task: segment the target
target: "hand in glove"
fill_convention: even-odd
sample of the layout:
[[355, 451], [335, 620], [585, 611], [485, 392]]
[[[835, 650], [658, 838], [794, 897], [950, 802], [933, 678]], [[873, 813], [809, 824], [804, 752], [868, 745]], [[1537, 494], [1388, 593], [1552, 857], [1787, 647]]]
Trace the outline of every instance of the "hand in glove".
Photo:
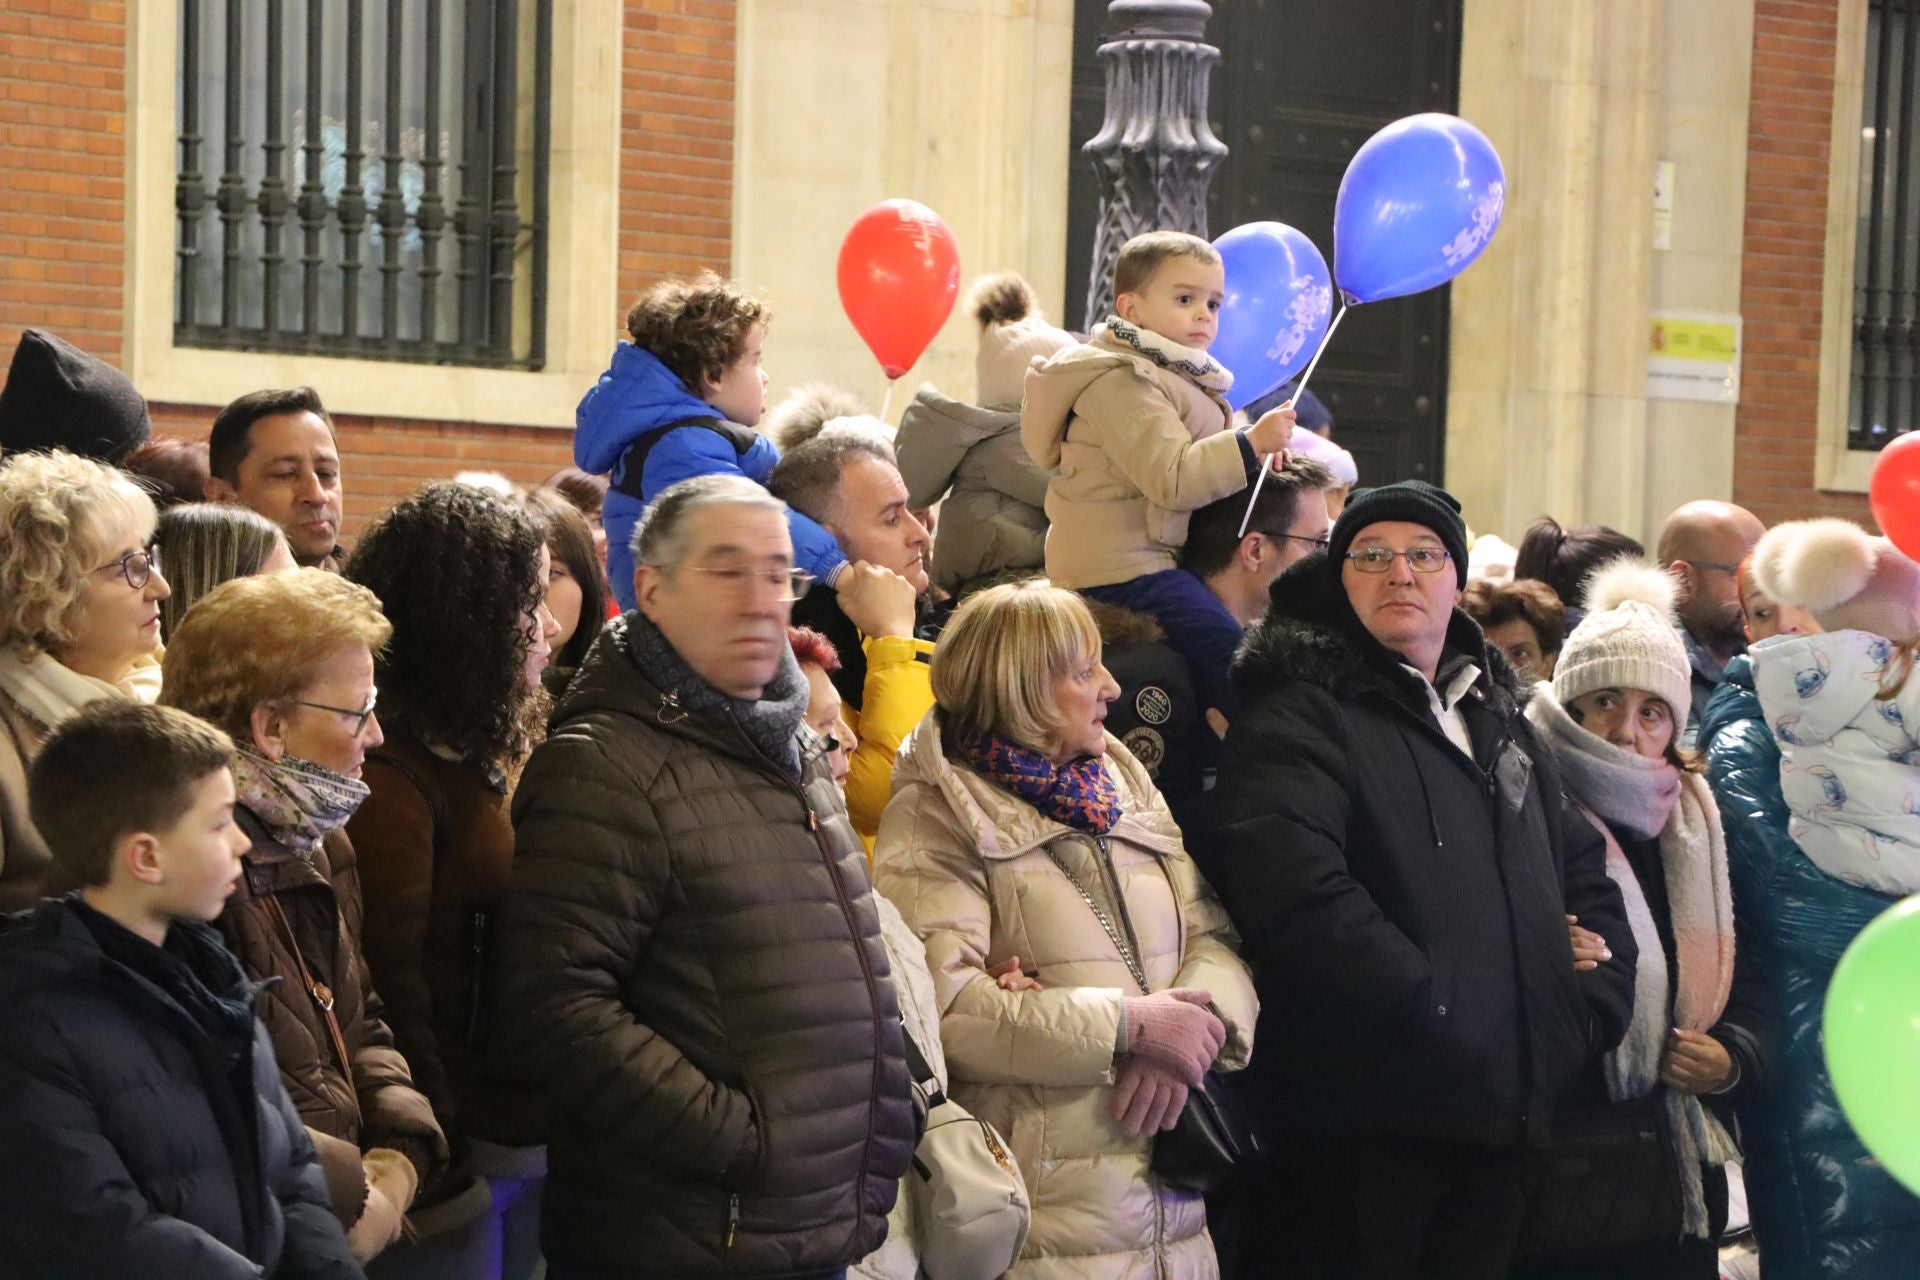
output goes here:
[[1174, 1127], [1185, 1106], [1189, 1090], [1168, 1068], [1152, 1060], [1130, 1056], [1121, 1063], [1118, 1072], [1115, 1097], [1111, 1109], [1115, 1118], [1121, 1121], [1130, 1136], [1166, 1131]]
[[355, 1257], [363, 1266], [400, 1237], [406, 1213], [417, 1189], [418, 1176], [411, 1162], [397, 1151], [375, 1148], [363, 1154], [362, 1163], [368, 1186], [367, 1197], [360, 1216], [347, 1233], [348, 1243]]
[[1223, 1022], [1207, 1007], [1211, 1002], [1210, 992], [1195, 989], [1175, 988], [1150, 995], [1123, 999], [1123, 1015], [1126, 1019], [1126, 1053], [1162, 1063], [1186, 1086], [1198, 1085], [1223, 1048], [1227, 1036]]

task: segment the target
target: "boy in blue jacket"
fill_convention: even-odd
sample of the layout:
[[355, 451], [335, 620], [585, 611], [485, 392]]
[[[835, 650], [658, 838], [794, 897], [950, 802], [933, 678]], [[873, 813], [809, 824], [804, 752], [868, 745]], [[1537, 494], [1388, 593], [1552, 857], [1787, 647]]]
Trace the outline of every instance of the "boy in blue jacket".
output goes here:
[[[775, 444], [752, 430], [764, 413], [767, 379], [760, 363], [771, 310], [735, 283], [706, 271], [691, 280], [670, 278], [651, 287], [627, 314], [630, 342], [618, 345], [609, 369], [583, 399], [576, 412], [575, 461], [590, 474], [610, 474], [610, 487], [603, 509], [609, 580], [622, 609], [634, 608], [631, 538], [638, 517], [658, 494], [679, 481], [714, 472], [741, 474], [764, 486], [780, 456]], [[806, 515], [787, 513], [796, 564], [828, 588], [836, 587], [848, 562], [832, 536]]]

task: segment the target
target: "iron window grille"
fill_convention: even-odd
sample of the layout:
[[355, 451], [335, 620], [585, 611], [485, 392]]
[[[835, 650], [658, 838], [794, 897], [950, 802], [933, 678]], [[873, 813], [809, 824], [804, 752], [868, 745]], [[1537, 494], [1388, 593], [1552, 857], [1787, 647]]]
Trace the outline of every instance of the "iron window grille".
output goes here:
[[1913, 0], [1871, 0], [1861, 126], [1859, 217], [1856, 247], [1853, 339], [1848, 448], [1873, 452], [1914, 427], [1920, 408], [1920, 346], [1916, 342], [1916, 304], [1920, 302], [1920, 194], [1915, 191], [1915, 77], [1920, 46], [1920, 4]]
[[[552, 69], [552, 0], [180, 0], [178, 42], [180, 127], [176, 196], [175, 340], [177, 345], [535, 370], [544, 364]], [[210, 185], [205, 169], [217, 161], [221, 171]]]

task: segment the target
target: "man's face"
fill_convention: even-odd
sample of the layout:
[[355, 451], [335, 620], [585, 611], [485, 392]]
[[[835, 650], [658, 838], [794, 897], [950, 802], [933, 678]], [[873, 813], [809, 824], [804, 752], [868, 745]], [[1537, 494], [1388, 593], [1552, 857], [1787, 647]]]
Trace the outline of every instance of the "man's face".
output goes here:
[[[1341, 566], [1341, 581], [1357, 617], [1371, 635], [1386, 647], [1412, 660], [1415, 655], [1439, 651], [1460, 593], [1455, 565], [1444, 558], [1436, 572], [1415, 572], [1406, 554], [1394, 554], [1384, 572], [1364, 572], [1350, 556]], [[1377, 549], [1400, 553], [1422, 548], [1444, 553], [1444, 544], [1430, 528], [1410, 522], [1385, 521], [1365, 526], [1351, 542], [1351, 553]]]
[[701, 397], [728, 420], [749, 427], [757, 425], [764, 413], [768, 378], [762, 366], [765, 326], [757, 322], [750, 327], [741, 356], [725, 367], [719, 379], [705, 378]]
[[635, 572], [636, 605], [696, 673], [720, 691], [737, 698], [757, 700], [778, 669], [789, 644], [786, 630], [791, 610], [792, 546], [782, 512], [754, 506], [718, 505], [697, 509], [686, 518], [681, 559], [672, 566], [640, 565]]
[[1326, 505], [1317, 490], [1307, 489], [1297, 493], [1294, 519], [1285, 531], [1286, 536], [1272, 539], [1274, 567], [1267, 579], [1269, 583], [1286, 569], [1324, 546], [1331, 527]]
[[248, 450], [240, 462], [235, 484], [216, 477], [208, 479], [205, 493], [211, 501], [237, 501], [282, 526], [296, 561], [302, 566], [317, 567], [336, 547], [343, 510], [340, 458], [332, 432], [318, 415], [304, 411], [261, 417], [248, 431]]
[[[1683, 625], [1698, 643], [1712, 649], [1737, 649], [1744, 640], [1745, 621], [1738, 592], [1737, 574], [1734, 568], [1747, 552], [1735, 542], [1729, 546], [1715, 547], [1712, 556], [1684, 564], [1684, 576], [1678, 614]], [[1724, 552], [1731, 558], [1720, 558]]]
[[1119, 295], [1115, 303], [1118, 314], [1128, 322], [1183, 346], [1204, 350], [1209, 348], [1217, 333], [1219, 312], [1225, 295], [1225, 275], [1223, 262], [1206, 263], [1192, 257], [1178, 256], [1163, 260], [1139, 290]]
[[833, 520], [824, 522], [850, 561], [867, 561], [901, 574], [922, 594], [931, 586], [925, 560], [931, 539], [927, 530], [908, 509], [908, 492], [898, 469], [878, 459], [860, 456], [841, 472]]

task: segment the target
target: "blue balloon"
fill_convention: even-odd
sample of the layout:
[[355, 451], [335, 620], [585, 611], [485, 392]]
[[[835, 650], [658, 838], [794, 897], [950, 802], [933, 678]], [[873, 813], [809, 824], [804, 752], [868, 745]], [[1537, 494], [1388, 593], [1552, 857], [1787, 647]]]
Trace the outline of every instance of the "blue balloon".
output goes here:
[[1278, 222], [1255, 222], [1232, 229], [1213, 242], [1224, 263], [1226, 291], [1217, 334], [1209, 352], [1235, 376], [1226, 400], [1237, 411], [1273, 390], [1305, 368], [1326, 332], [1332, 311], [1332, 280], [1322, 254], [1302, 232]]
[[1501, 219], [1505, 185], [1503, 164], [1489, 140], [1476, 127], [1450, 114], [1430, 113], [1409, 116], [1383, 128], [1362, 146], [1349, 165], [1339, 187], [1334, 222], [1335, 276], [1348, 306], [1421, 292], [1451, 281], [1483, 252]]

